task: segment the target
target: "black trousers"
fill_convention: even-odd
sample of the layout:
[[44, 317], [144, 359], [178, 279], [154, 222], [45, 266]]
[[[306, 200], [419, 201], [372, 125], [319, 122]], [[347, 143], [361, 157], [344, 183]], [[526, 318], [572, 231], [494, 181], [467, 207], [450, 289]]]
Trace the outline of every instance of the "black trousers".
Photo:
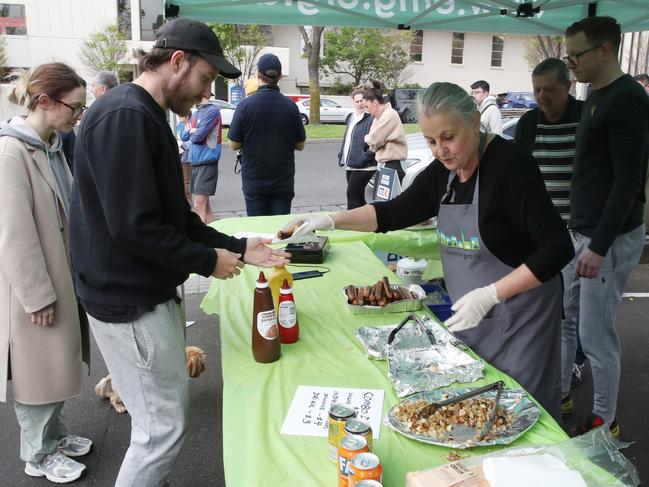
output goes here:
[[375, 171], [360, 171], [346, 170], [346, 177], [348, 185], [346, 190], [347, 202], [347, 209], [349, 210], [366, 205], [365, 194], [365, 189], [370, 179], [374, 175]]

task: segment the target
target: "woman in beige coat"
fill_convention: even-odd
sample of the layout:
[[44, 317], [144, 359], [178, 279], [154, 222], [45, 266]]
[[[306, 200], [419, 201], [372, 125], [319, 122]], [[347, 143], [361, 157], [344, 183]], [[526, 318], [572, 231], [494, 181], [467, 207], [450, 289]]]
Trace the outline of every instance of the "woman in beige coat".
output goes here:
[[21, 458], [26, 462], [25, 473], [59, 483], [71, 482], [81, 475], [86, 466], [69, 458], [87, 453], [92, 445], [91, 441], [68, 433], [61, 414], [64, 401], [82, 394], [82, 342], [87, 343], [87, 327], [82, 331], [71, 273], [68, 246], [68, 221], [71, 178], [56, 130], [71, 131], [85, 109], [86, 83], [72, 69], [62, 63], [49, 63], [19, 77], [8, 98], [15, 103], [27, 105], [27, 118], [17, 116], [0, 125], [0, 286], [0, 401], [6, 402], [7, 382], [11, 379], [16, 412], [21, 429]]
[[400, 161], [407, 158], [407, 144], [404, 130], [399, 115], [385, 99], [380, 82], [372, 81], [370, 85], [366, 87], [363, 96], [367, 110], [374, 118], [373, 122], [368, 133], [365, 137], [365, 141], [368, 145], [370, 150], [375, 153], [375, 158], [378, 163], [379, 168], [384, 166], [396, 170], [401, 182], [405, 174]]

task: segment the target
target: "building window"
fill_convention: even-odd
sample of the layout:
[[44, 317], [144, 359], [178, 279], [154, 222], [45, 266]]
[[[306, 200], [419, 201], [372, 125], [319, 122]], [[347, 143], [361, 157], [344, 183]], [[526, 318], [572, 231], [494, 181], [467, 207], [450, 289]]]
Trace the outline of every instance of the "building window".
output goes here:
[[453, 32], [451, 64], [463, 64], [463, 54], [465, 37], [465, 33], [459, 33]]
[[5, 35], [27, 35], [27, 32], [25, 18], [25, 5], [0, 3], [0, 34]]
[[492, 42], [491, 65], [493, 67], [502, 67], [502, 61], [504, 46], [504, 36], [492, 36]]
[[151, 41], [155, 40], [155, 30], [161, 26], [163, 22], [163, 4], [158, 0], [140, 0], [140, 16], [141, 40], [146, 41]]
[[410, 45], [410, 60], [413, 62], [422, 62], [423, 44], [423, 30], [416, 30]]

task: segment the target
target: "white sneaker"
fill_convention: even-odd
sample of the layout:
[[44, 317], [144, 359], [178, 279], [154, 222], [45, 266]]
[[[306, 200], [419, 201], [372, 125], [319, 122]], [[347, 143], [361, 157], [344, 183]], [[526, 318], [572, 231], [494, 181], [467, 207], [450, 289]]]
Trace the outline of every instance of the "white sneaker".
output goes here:
[[89, 439], [70, 434], [67, 434], [59, 440], [57, 447], [58, 451], [69, 457], [77, 457], [85, 455], [89, 452], [92, 446], [92, 441]]
[[54, 483], [69, 483], [79, 478], [86, 468], [84, 465], [69, 458], [57, 450], [54, 453], [46, 455], [39, 463], [26, 462], [25, 471], [26, 474], [33, 477], [41, 477], [45, 476], [48, 480]]

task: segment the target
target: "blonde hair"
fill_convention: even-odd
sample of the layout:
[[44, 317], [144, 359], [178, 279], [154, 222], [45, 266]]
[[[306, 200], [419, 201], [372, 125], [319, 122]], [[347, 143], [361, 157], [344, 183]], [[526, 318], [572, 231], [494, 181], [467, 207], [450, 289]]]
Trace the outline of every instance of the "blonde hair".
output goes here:
[[40, 95], [45, 94], [54, 99], [59, 99], [76, 88], [81, 87], [86, 88], [86, 81], [78, 75], [74, 70], [65, 64], [56, 62], [41, 65], [31, 70], [17, 70], [12, 73], [13, 79], [13, 85], [8, 94], [8, 99], [14, 104], [26, 106], [29, 111], [33, 110], [37, 104]]

